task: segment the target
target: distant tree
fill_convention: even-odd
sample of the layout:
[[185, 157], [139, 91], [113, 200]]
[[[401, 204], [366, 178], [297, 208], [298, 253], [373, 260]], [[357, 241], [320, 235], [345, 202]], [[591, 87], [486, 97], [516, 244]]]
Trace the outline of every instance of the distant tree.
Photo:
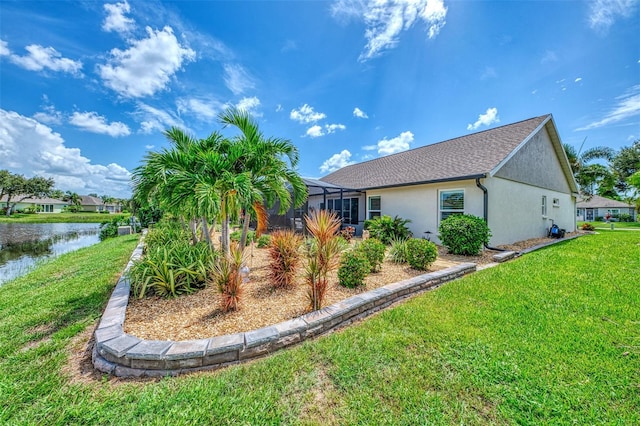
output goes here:
[[32, 178], [28, 179], [21, 175], [13, 175], [13, 177], [9, 179], [10, 183], [5, 189], [7, 197], [7, 208], [6, 215], [9, 216], [15, 207], [16, 204], [26, 199], [35, 198], [41, 198], [48, 195], [51, 191], [55, 181], [51, 178], [47, 178], [36, 176]]
[[6, 187], [10, 185], [11, 183], [12, 174], [7, 170], [0, 170], [0, 200], [5, 194], [6, 196]]
[[96, 194], [98, 193], [90, 193], [87, 195], [93, 197], [97, 198], [100, 197]]
[[611, 163], [611, 168], [616, 180], [615, 187], [619, 192], [626, 195], [629, 188], [628, 178], [640, 170], [640, 139], [634, 142], [631, 146], [622, 148], [617, 154]]
[[63, 200], [65, 194], [62, 190], [58, 189], [55, 189], [50, 192], [49, 196], [54, 199]]
[[[581, 192], [588, 197], [592, 196], [597, 189], [599, 184], [608, 182], [610, 172], [607, 167], [597, 164], [588, 164], [594, 160], [605, 160], [610, 164], [615, 157], [616, 153], [612, 148], [606, 147], [596, 147], [589, 149], [584, 152], [577, 150], [571, 145], [564, 143], [563, 147], [572, 169], [576, 181], [580, 187]], [[610, 192], [606, 187], [604, 192]]]
[[76, 212], [80, 210], [81, 202], [81, 197], [76, 193], [71, 191], [67, 191], [64, 196], [63, 200], [70, 204], [68, 208], [68, 210], [72, 212]]

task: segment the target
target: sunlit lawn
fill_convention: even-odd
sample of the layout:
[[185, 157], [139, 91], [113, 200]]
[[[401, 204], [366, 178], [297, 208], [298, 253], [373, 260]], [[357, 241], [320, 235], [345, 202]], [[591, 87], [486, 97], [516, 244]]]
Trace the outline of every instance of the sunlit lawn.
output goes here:
[[135, 245], [135, 237], [123, 237], [65, 255], [0, 289], [0, 424], [495, 424], [640, 424], [640, 233], [602, 231], [537, 251], [498, 267], [484, 270], [413, 299], [351, 327], [255, 362], [218, 371], [148, 382], [117, 384], [107, 379], [84, 384], [73, 383], [63, 369], [72, 338], [97, 322], [116, 277]]
[[[614, 229], [618, 228], [633, 228], [640, 229], [640, 222], [599, 222], [593, 221], [595, 222], [586, 222], [592, 225], [597, 228], [603, 228], [610, 229], [613, 223]], [[577, 226], [580, 228], [584, 222], [578, 222]]]

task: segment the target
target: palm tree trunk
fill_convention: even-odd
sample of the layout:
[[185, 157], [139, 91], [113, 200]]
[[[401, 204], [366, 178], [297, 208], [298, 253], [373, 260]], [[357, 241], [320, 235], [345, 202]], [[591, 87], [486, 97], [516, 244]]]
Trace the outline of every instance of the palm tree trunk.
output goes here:
[[202, 217], [201, 220], [203, 228], [204, 239], [206, 240], [212, 250], [214, 249], [209, 229], [206, 217]]
[[249, 211], [245, 209], [245, 212], [243, 224], [243, 228], [240, 240], [240, 248], [241, 252], [243, 251], [246, 245], [251, 217]]
[[196, 229], [197, 231], [197, 222], [193, 219], [192, 218], [189, 222], [189, 229], [191, 232], [192, 239], [193, 245], [197, 244], [198, 240], [197, 234]]

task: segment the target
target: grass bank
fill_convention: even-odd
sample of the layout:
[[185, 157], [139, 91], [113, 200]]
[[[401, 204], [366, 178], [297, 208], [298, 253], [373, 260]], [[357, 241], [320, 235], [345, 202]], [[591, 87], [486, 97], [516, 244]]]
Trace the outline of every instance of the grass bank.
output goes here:
[[540, 250], [496, 268], [484, 270], [413, 299], [350, 328], [253, 363], [213, 372], [156, 381], [122, 383], [107, 379], [84, 383], [73, 382], [64, 368], [73, 336], [94, 325], [117, 275], [135, 244], [135, 237], [122, 237], [64, 256], [0, 289], [0, 424], [448, 424], [456, 423], [477, 424], [640, 424], [640, 291], [637, 281], [640, 270], [640, 233], [601, 232]]
[[111, 214], [89, 213], [86, 212], [82, 213], [47, 213], [35, 214], [15, 213], [10, 216], [0, 215], [0, 223], [100, 223], [110, 221], [116, 217], [129, 217], [129, 214]]

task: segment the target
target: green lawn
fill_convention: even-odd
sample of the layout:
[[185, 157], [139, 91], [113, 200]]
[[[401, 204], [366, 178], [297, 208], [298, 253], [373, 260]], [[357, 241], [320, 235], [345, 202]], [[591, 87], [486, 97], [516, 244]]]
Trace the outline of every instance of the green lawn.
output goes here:
[[[585, 222], [591, 224], [597, 228], [603, 228], [610, 229], [612, 223], [614, 224], [614, 229], [631, 228], [640, 229], [640, 222], [595, 222]], [[584, 222], [578, 222], [577, 225], [579, 229]]]
[[81, 212], [77, 213], [47, 213], [37, 214], [15, 213], [8, 217], [4, 215], [0, 215], [0, 223], [101, 223], [106, 221], [110, 221], [115, 217], [129, 216], [129, 214], [106, 214], [94, 213]]
[[351, 327], [255, 362], [218, 371], [140, 383], [124, 382], [106, 378], [82, 384], [70, 381], [64, 368], [73, 336], [95, 325], [117, 275], [135, 245], [135, 237], [123, 237], [62, 256], [0, 289], [0, 424], [518, 424], [640, 424], [640, 233], [602, 231], [528, 254], [496, 268], [484, 270], [413, 299]]

